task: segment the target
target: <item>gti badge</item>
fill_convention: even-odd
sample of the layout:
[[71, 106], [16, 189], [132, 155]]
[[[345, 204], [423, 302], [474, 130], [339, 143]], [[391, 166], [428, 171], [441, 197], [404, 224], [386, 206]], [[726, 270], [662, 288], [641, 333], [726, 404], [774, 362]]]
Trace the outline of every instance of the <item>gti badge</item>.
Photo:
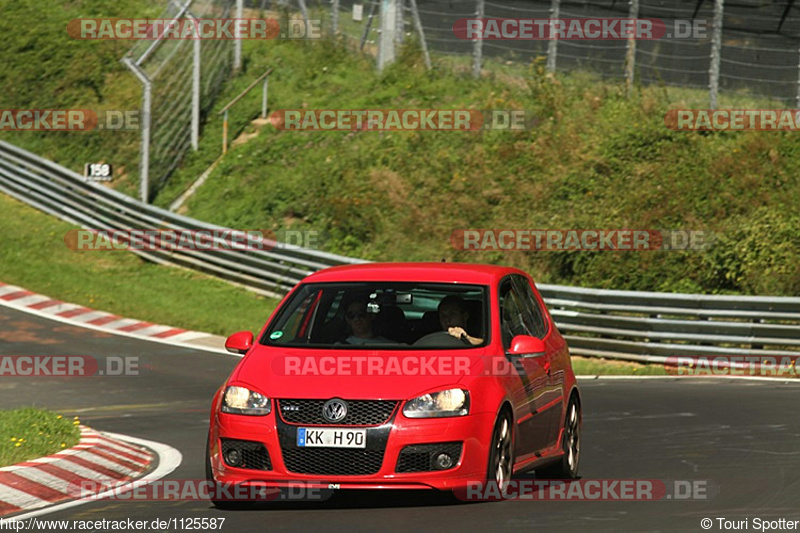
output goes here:
[[323, 417], [330, 422], [338, 422], [344, 419], [347, 415], [347, 405], [343, 400], [333, 399], [325, 403], [323, 407]]

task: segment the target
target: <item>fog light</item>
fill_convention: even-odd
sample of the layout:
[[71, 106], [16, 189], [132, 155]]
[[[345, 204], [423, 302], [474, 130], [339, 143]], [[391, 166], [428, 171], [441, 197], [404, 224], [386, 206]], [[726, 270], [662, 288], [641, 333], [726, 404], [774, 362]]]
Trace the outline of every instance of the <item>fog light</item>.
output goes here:
[[234, 467], [239, 465], [241, 460], [241, 454], [238, 449], [232, 449], [227, 451], [225, 455], [225, 459], [227, 464]]
[[440, 469], [447, 469], [453, 466], [453, 461], [450, 455], [444, 453], [440, 453], [435, 460], [436, 467]]

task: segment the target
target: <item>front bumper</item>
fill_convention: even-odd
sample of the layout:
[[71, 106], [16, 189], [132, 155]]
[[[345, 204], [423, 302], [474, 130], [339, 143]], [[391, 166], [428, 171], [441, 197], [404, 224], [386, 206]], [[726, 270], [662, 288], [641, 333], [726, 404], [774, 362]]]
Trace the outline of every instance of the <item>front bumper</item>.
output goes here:
[[[486, 480], [488, 452], [494, 420], [492, 413], [480, 413], [463, 417], [420, 419], [408, 419], [398, 412], [386, 425], [367, 428], [367, 449], [383, 451], [382, 459], [375, 464], [376, 472], [368, 474], [317, 473], [309, 474], [297, 473], [298, 465], [296, 438], [297, 428], [310, 426], [285, 424], [274, 411], [265, 417], [252, 417], [217, 413], [212, 423], [210, 447], [210, 459], [214, 480], [220, 483], [243, 484], [257, 483], [261, 485], [280, 487], [301, 484], [310, 488], [371, 489], [427, 489], [452, 490], [466, 487], [470, 483]], [[419, 472], [397, 472], [398, 459], [402, 448], [413, 445], [462, 442], [461, 455], [456, 465], [448, 469]], [[269, 455], [271, 470], [257, 470], [231, 467], [225, 464], [220, 454], [220, 439], [234, 439], [258, 442], [264, 445]], [[286, 454], [296, 454], [287, 462]], [[348, 470], [344, 464], [340, 470]]]

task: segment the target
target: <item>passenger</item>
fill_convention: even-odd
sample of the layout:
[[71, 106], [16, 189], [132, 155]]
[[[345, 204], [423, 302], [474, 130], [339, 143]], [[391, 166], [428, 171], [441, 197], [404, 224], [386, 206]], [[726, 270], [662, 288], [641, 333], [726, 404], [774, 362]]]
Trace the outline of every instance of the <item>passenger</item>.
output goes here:
[[393, 341], [381, 336], [375, 334], [372, 327], [372, 323], [374, 319], [374, 315], [367, 312], [367, 300], [354, 300], [347, 304], [345, 318], [351, 334], [345, 339], [345, 343], [354, 345], [367, 344], [394, 343]]

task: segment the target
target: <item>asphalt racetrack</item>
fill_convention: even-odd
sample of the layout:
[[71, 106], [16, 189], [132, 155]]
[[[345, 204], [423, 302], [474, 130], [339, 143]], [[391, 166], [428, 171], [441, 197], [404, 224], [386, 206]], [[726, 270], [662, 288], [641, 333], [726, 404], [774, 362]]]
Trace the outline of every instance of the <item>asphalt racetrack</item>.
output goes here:
[[[338, 492], [323, 502], [291, 502], [257, 506], [251, 510], [220, 511], [205, 501], [95, 501], [39, 517], [56, 520], [139, 520], [224, 517], [222, 532], [240, 533], [269, 531], [323, 533], [427, 532], [620, 531], [721, 531], [719, 519], [748, 520], [748, 530], [754, 530], [754, 518], [800, 520], [800, 423], [797, 385], [773, 382], [670, 378], [655, 380], [582, 380], [584, 413], [581, 472], [582, 480], [662, 480], [670, 490], [676, 480], [702, 487], [705, 499], [664, 498], [658, 501], [548, 501], [459, 502], [427, 492]], [[160, 442], [180, 450], [184, 461], [167, 479], [204, 480], [204, 455], [211, 396], [239, 359], [74, 327], [0, 307], [0, 355], [86, 355], [98, 358], [139, 356], [141, 376], [60, 378], [4, 377], [0, 383], [0, 403], [6, 408], [34, 405], [79, 418], [91, 428]], [[710, 530], [700, 527], [703, 518], [713, 519]]]

